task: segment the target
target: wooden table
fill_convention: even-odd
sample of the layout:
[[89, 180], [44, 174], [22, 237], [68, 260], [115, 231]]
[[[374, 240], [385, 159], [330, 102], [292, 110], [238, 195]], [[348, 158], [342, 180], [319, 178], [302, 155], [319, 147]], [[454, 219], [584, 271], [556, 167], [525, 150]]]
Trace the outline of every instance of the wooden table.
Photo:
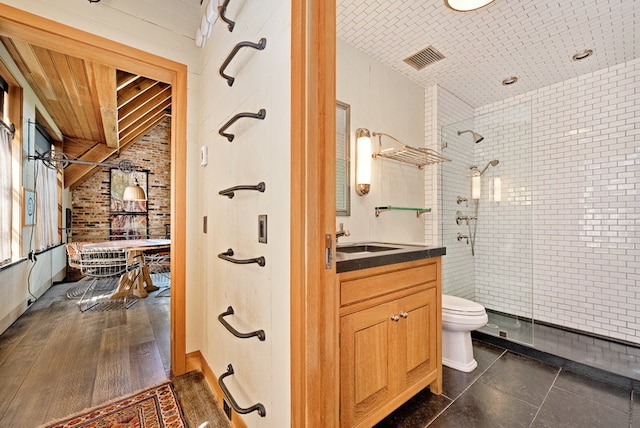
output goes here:
[[[129, 263], [134, 263], [143, 253], [151, 251], [160, 251], [170, 249], [171, 240], [167, 239], [134, 239], [132, 240], [117, 240], [87, 243], [82, 245], [82, 249], [95, 249], [100, 248], [123, 249], [127, 251]], [[143, 298], [147, 296], [149, 292], [157, 290], [159, 287], [154, 286], [147, 266], [142, 259], [141, 268], [133, 270], [122, 275], [119, 286], [111, 296], [113, 298], [121, 297], [129, 293], [132, 286], [134, 295]]]

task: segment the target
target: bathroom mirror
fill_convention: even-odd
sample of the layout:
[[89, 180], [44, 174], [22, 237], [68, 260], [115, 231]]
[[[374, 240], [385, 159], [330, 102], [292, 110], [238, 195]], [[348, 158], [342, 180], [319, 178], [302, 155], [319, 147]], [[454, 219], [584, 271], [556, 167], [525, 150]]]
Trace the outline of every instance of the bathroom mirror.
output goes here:
[[337, 100], [336, 105], [336, 216], [350, 216], [350, 211], [350, 105]]

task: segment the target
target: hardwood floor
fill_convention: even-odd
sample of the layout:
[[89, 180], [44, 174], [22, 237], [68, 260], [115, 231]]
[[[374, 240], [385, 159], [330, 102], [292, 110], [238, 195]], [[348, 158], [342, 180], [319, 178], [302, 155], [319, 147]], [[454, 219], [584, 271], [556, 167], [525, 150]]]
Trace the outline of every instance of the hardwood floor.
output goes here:
[[66, 298], [66, 291], [73, 283], [56, 284], [29, 308], [0, 338], [0, 427], [31, 428], [153, 385], [170, 377], [170, 337], [169, 320], [170, 298], [155, 298], [156, 291], [127, 309], [79, 312], [75, 301]]

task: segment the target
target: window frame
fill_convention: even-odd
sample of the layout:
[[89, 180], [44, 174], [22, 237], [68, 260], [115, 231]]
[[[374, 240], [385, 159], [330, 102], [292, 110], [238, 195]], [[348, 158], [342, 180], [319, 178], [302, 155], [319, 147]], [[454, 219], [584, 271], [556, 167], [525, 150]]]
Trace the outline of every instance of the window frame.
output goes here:
[[22, 251], [22, 246], [23, 232], [21, 223], [22, 207], [21, 209], [20, 191], [22, 180], [23, 169], [22, 148], [23, 89], [3, 60], [0, 57], [0, 75], [8, 85], [8, 90], [4, 95], [4, 106], [7, 110], [3, 112], [2, 120], [9, 125], [13, 124], [15, 128], [13, 137], [10, 141], [11, 147], [11, 155], [13, 164], [12, 173], [12, 190], [13, 197], [11, 203], [11, 260], [4, 264], [3, 267], [19, 261], [23, 258]]

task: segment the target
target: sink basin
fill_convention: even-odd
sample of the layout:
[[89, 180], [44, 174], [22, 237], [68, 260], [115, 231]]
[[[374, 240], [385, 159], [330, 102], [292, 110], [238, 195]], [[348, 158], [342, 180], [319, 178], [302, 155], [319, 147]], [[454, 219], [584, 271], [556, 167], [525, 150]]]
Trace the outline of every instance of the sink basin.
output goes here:
[[339, 246], [336, 251], [340, 253], [351, 253], [372, 252], [376, 252], [396, 250], [398, 249], [398, 247], [363, 244], [359, 245]]

